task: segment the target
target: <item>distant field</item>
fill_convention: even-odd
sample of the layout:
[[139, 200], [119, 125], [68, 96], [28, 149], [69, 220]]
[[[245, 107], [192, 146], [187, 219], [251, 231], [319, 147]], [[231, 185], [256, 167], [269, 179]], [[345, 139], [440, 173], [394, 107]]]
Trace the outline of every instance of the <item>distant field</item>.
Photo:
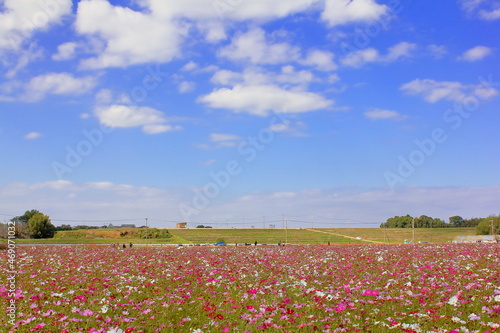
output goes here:
[[[362, 239], [376, 241], [386, 243], [401, 243], [412, 240], [412, 229], [400, 228], [390, 228], [386, 229], [380, 228], [351, 228], [347, 229], [320, 229], [329, 232], [337, 233], [353, 237], [361, 237]], [[448, 242], [453, 240], [456, 236], [463, 235], [475, 235], [475, 228], [429, 228], [415, 229], [415, 242]]]
[[[353, 228], [334, 229], [284, 229], [167, 229], [173, 237], [166, 239], [137, 239], [134, 235], [139, 229], [98, 229], [67, 231], [57, 232], [55, 239], [32, 240], [34, 239], [16, 240], [21, 244], [25, 243], [48, 244], [54, 243], [75, 244], [94, 244], [131, 243], [192, 244], [214, 243], [218, 240], [224, 240], [227, 244], [243, 243], [274, 244], [281, 242], [286, 242], [294, 244], [325, 244], [329, 242], [333, 244], [358, 244], [375, 242], [380, 243], [400, 244], [412, 240], [412, 229]], [[459, 235], [475, 235], [475, 228], [435, 228], [433, 229], [415, 229], [415, 242], [449, 242]]]

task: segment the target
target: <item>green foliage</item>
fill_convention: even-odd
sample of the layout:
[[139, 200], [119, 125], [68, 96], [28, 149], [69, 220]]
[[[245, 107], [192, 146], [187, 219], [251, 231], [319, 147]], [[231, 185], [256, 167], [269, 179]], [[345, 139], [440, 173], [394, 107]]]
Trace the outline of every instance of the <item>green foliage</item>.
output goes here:
[[424, 215], [414, 218], [408, 214], [405, 216], [397, 216], [390, 218], [384, 223], [379, 226], [382, 228], [435, 228], [444, 228], [449, 226], [446, 222], [438, 218], [434, 218]]
[[28, 221], [28, 225], [32, 238], [52, 238], [55, 233], [55, 228], [52, 224], [48, 216], [41, 213], [35, 213]]
[[0, 244], [0, 250], [6, 250], [8, 247], [7, 243], [3, 241], [1, 241]]
[[407, 214], [406, 216], [397, 216], [387, 219], [387, 221], [386, 222], [381, 224], [380, 227], [383, 228], [410, 228], [412, 227], [412, 223], [413, 217]]
[[137, 232], [133, 233], [136, 238], [145, 239], [162, 239], [171, 238], [172, 236], [167, 229], [148, 228], [144, 229], [141, 229]]
[[15, 217], [11, 220], [12, 222], [21, 223], [28, 223], [28, 222], [32, 216], [33, 217], [36, 214], [41, 213], [37, 210], [33, 209], [29, 211], [27, 211], [23, 214], [25, 215]]
[[64, 225], [60, 226], [56, 226], [55, 229], [57, 231], [66, 231], [73, 230], [73, 228], [69, 225]]
[[449, 223], [454, 227], [461, 227], [464, 222], [464, 219], [460, 216], [451, 216], [453, 217], [449, 217]]
[[200, 225], [196, 226], [196, 228], [205, 228], [205, 226], [203, 225]]
[[500, 215], [496, 216], [492, 215], [488, 217], [483, 219], [482, 220], [476, 227], [476, 234], [479, 235], [492, 235], [492, 225], [493, 227], [493, 233], [496, 235], [500, 234]]

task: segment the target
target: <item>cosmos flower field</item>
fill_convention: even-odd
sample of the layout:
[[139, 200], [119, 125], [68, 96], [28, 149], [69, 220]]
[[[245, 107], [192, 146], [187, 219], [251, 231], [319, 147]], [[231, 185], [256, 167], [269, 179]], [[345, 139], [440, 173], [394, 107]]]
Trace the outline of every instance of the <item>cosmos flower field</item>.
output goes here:
[[[122, 249], [92, 246], [18, 246], [17, 251], [17, 316], [14, 328], [2, 319], [0, 328], [4, 332], [226, 332], [500, 332], [500, 246], [496, 244], [415, 244], [417, 245], [273, 246], [219, 247], [137, 247]], [[9, 302], [7, 289], [0, 284], [1, 310], [6, 313]], [[6, 254], [0, 253], [2, 261], [7, 262]]]

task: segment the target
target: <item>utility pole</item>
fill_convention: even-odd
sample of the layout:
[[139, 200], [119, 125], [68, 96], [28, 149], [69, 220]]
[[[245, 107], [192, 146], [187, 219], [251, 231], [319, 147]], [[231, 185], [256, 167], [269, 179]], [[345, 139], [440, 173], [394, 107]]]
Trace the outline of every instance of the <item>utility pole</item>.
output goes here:
[[414, 226], [415, 218], [413, 218], [412, 221], [412, 242], [414, 245], [415, 241], [415, 231]]
[[146, 236], [146, 244], [148, 244], [149, 240], [148, 241], [149, 232], [148, 223], [148, 219], [146, 216], [145, 220], [146, 224], [146, 231], [147, 229]]
[[285, 243], [288, 244], [288, 220], [286, 220], [285, 222], [286, 230], [285, 228], [286, 232], [285, 239]]

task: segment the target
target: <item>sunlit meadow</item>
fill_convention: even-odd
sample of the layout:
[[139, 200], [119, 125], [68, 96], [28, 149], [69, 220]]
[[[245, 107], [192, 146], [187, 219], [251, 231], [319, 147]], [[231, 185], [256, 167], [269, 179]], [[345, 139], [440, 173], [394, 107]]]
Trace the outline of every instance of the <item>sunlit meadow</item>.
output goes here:
[[[261, 332], [487, 332], [500, 331], [500, 246], [496, 244], [417, 244], [413, 245], [321, 246], [172, 247], [150, 248], [143, 247], [123, 248], [80, 246], [19, 246], [17, 250], [17, 319], [14, 328], [2, 320], [0, 332], [41, 332]], [[1, 286], [1, 308], [5, 314], [9, 300], [6, 288]], [[3, 263], [7, 262], [6, 254], [1, 253]]]

